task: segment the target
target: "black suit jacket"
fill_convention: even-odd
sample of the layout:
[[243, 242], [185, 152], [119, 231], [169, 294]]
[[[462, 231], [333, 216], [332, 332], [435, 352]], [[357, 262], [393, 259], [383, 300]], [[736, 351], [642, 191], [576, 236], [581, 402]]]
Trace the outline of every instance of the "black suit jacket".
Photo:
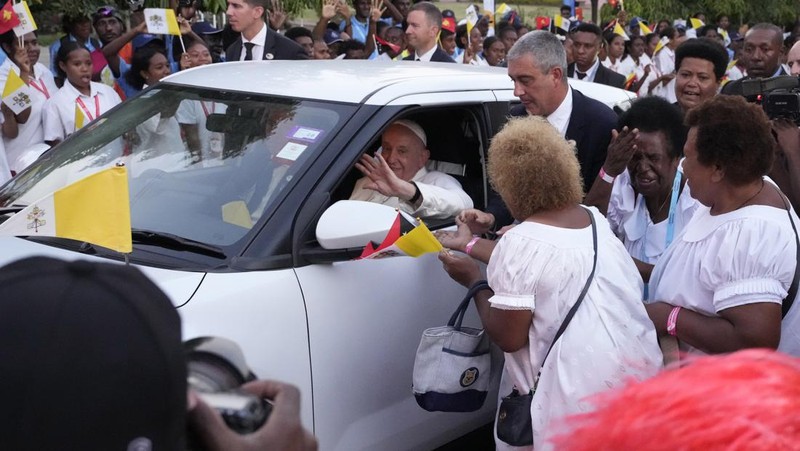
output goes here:
[[[586, 96], [577, 90], [572, 89], [573, 101], [572, 110], [566, 133], [566, 139], [576, 141], [577, 157], [581, 166], [581, 175], [585, 189], [590, 188], [604, 163], [611, 138], [611, 130], [617, 127], [618, 116], [612, 109], [600, 102]], [[495, 216], [496, 227], [498, 228], [512, 223], [514, 219], [498, 194], [494, 191], [490, 191], [487, 210]], [[528, 114], [523, 105], [517, 105], [511, 109], [510, 116], [515, 117], [525, 116]]]
[[[261, 59], [266, 60], [274, 59], [275, 60], [301, 60], [308, 59], [308, 54], [300, 45], [293, 41], [267, 27], [267, 34], [265, 40], [264, 51]], [[240, 61], [243, 47], [243, 41], [240, 34], [238, 39], [231, 44], [226, 50], [226, 61]], [[267, 56], [272, 54], [272, 59]]]
[[[615, 72], [605, 67], [600, 63], [594, 76], [594, 83], [598, 83], [623, 89], [625, 84], [626, 78], [622, 75]], [[575, 63], [573, 63], [568, 66], [568, 77], [572, 78], [574, 75], [575, 67]]]
[[[742, 88], [742, 81], [745, 80], [753, 79], [753, 77], [745, 77], [745, 78], [729, 82], [724, 85], [720, 93], [727, 95], [737, 95], [745, 97], [749, 101], [754, 103], [757, 99], [758, 95], [748, 96], [744, 96]], [[777, 76], [789, 75], [785, 71], [781, 65], [779, 72]]]
[[[437, 46], [432, 56], [430, 61], [433, 62], [454, 63], [456, 62], [439, 47]], [[412, 61], [416, 59], [415, 54], [412, 54], [402, 59], [404, 60], [408, 60]]]

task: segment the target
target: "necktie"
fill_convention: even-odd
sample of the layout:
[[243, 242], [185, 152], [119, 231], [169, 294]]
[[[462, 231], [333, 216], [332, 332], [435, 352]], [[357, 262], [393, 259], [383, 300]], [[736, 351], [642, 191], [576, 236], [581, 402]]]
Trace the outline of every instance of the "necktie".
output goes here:
[[578, 79], [583, 80], [587, 75], [587, 73], [582, 72], [575, 70], [577, 71], [575, 71], [578, 78]]
[[253, 48], [255, 45], [255, 43], [249, 42], [245, 42], [244, 45], [246, 48], [245, 56], [244, 61], [252, 61], [253, 59]]

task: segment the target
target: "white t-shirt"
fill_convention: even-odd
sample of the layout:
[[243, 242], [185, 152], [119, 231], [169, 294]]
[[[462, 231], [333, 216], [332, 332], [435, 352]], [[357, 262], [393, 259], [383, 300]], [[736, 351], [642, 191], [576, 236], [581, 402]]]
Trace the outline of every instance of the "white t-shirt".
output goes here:
[[65, 80], [63, 87], [50, 98], [44, 105], [43, 124], [45, 141], [63, 140], [68, 136], [76, 131], [75, 118], [78, 110], [84, 115], [84, 126], [121, 102], [119, 95], [111, 88], [101, 83], [91, 82], [89, 96], [81, 94], [69, 81]]
[[193, 100], [183, 100], [175, 115], [179, 124], [196, 125], [198, 132], [198, 137], [201, 144], [201, 156], [204, 161], [216, 158], [221, 154], [223, 137], [221, 133], [212, 132], [207, 129], [206, 124], [208, 115], [213, 114], [224, 114], [227, 109], [227, 105], [218, 102]]
[[[44, 105], [49, 97], [53, 96], [58, 90], [50, 70], [41, 63], [36, 63], [33, 68], [35, 80], [30, 83], [31, 111], [28, 120], [23, 124], [18, 124], [18, 136], [14, 138], [2, 137], [11, 171], [21, 172], [32, 159], [28, 158], [28, 152], [34, 145], [44, 143], [43, 115]], [[19, 68], [8, 58], [0, 66], [0, 86], [5, 86], [9, 71], [13, 70], [19, 76]]]
[[[612, 230], [621, 240], [631, 256], [649, 264], [655, 264], [666, 248], [666, 239], [669, 219], [653, 224], [643, 196], [635, 193], [631, 183], [630, 176], [627, 169], [614, 180], [607, 213], [607, 218]], [[694, 213], [701, 204], [691, 196], [689, 185], [685, 184], [679, 196], [675, 209], [673, 236], [673, 241], [678, 237], [685, 226], [691, 219]]]
[[[656, 66], [662, 75], [674, 73], [675, 69], [675, 54], [673, 50], [668, 47], [664, 47], [654, 57]], [[677, 98], [675, 92], [675, 78], [665, 85], [661, 84], [654, 89], [652, 93], [653, 94], [664, 98], [671, 103], [677, 102]]]
[[[591, 411], [592, 405], [585, 397], [622, 386], [632, 378], [642, 380], [656, 374], [662, 365], [662, 355], [657, 343], [655, 330], [641, 301], [642, 281], [633, 262], [619, 240], [613, 235], [604, 217], [595, 208], [590, 208], [597, 226], [598, 244], [596, 273], [585, 297], [565, 331], [548, 356], [531, 405], [534, 443], [537, 451], [552, 449], [549, 438], [559, 432], [552, 422], [570, 414]], [[492, 253], [487, 269], [487, 279], [495, 294], [489, 300], [493, 308], [533, 311], [528, 344], [518, 351], [505, 354], [506, 378], [522, 393], [527, 393], [533, 384], [542, 362], [563, 319], [577, 300], [592, 269], [594, 255], [591, 225], [581, 229], [569, 229], [525, 221], [505, 233]]]
[[[786, 295], [794, 276], [796, 264], [796, 239], [786, 210], [754, 204], [725, 214], [711, 216], [709, 207], [700, 206], [680, 237], [668, 248], [654, 268], [650, 281], [653, 298], [712, 317], [725, 309], [759, 302], [780, 303]], [[797, 298], [791, 310], [783, 321], [779, 350], [800, 357], [800, 309]], [[681, 342], [682, 351], [702, 352]], [[800, 221], [793, 210], [792, 218], [796, 226], [800, 228]]]

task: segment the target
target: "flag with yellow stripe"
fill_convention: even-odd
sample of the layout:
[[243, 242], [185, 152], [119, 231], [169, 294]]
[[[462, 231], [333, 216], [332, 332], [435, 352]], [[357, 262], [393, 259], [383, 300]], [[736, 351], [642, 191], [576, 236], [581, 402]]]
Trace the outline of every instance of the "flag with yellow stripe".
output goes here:
[[113, 167], [95, 173], [61, 189], [29, 205], [0, 225], [0, 236], [35, 236], [58, 237], [86, 242], [124, 253], [130, 253], [132, 249], [132, 242], [127, 169], [123, 167]]
[[146, 8], [144, 12], [145, 19], [147, 26], [148, 32], [154, 34], [160, 34], [181, 35], [180, 29], [173, 9]]

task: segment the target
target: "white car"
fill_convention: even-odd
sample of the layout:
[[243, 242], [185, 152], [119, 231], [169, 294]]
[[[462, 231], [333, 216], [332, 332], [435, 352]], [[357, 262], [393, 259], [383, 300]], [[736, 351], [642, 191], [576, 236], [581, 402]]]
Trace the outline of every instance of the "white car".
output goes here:
[[[359, 173], [353, 166], [362, 153], [377, 149], [383, 129], [396, 118], [413, 118], [426, 129], [433, 167], [456, 176], [479, 209], [486, 204], [485, 156], [490, 138], [505, 123], [510, 104], [516, 101], [506, 70], [423, 63], [276, 61], [217, 64], [177, 73], [137, 97], [127, 101], [47, 153], [0, 190], [0, 214], [7, 216], [61, 187], [122, 161], [128, 166], [134, 246], [130, 259], [164, 290], [182, 314], [184, 338], [221, 337], [237, 342], [255, 376], [289, 381], [302, 391], [302, 421], [313, 432], [324, 450], [433, 449], [493, 420], [496, 388], [480, 411], [472, 413], [430, 413], [418, 407], [411, 390], [412, 361], [424, 328], [444, 325], [466, 290], [450, 280], [434, 253], [418, 258], [400, 257], [377, 260], [355, 260], [365, 244], [364, 233], [375, 232], [376, 223], [366, 219], [377, 206], [366, 204], [351, 230], [317, 230], [319, 217], [334, 203], [348, 198]], [[1, 238], [2, 264], [30, 255], [48, 255], [65, 259], [99, 259], [122, 262], [124, 256], [86, 243], [43, 237], [11, 238]], [[571, 81], [574, 88], [611, 106], [631, 99], [633, 94], [605, 86]], [[183, 129], [185, 143], [200, 142], [190, 152], [181, 141], [174, 111], [182, 118], [193, 117], [199, 125]], [[325, 249], [317, 241], [318, 232], [340, 243], [337, 249]], [[432, 228], [451, 226], [453, 220], [428, 222]], [[473, 308], [468, 322], [479, 324]], [[390, 223], [377, 225], [383, 234]]]

